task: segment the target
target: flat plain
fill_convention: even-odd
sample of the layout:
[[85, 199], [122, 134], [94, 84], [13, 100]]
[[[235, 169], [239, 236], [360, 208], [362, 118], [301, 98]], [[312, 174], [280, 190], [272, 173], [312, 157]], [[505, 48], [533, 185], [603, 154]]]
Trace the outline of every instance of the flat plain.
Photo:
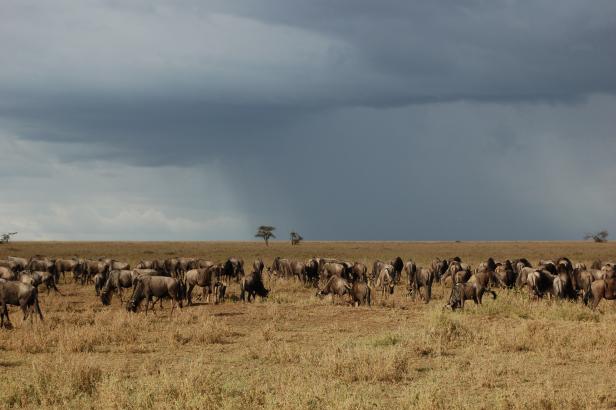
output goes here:
[[[450, 290], [436, 283], [431, 304], [408, 297], [405, 283], [397, 287], [393, 296], [384, 300], [376, 293], [371, 307], [354, 308], [343, 300], [321, 299], [296, 280], [265, 279], [271, 297], [248, 304], [237, 301], [239, 285], [231, 283], [227, 301], [218, 305], [202, 303], [170, 313], [170, 302], [153, 314], [127, 313], [115, 296], [110, 306], [103, 306], [91, 287], [60, 281], [59, 287], [65, 296], [39, 291], [45, 321], [22, 322], [19, 310], [10, 308], [13, 330], [0, 330], [0, 403], [1, 407], [105, 408], [345, 408], [616, 408], [616, 389], [613, 378], [616, 361], [616, 310], [612, 301], [603, 301], [594, 312], [581, 303], [550, 300], [530, 301], [526, 291], [498, 290], [497, 300], [486, 297], [482, 306], [467, 304], [462, 312], [442, 309]], [[161, 259], [180, 256], [205, 258], [217, 262], [232, 256], [242, 256], [248, 268], [257, 255], [269, 266], [275, 256], [304, 260], [313, 256], [332, 257], [371, 264], [376, 259], [411, 258], [424, 267], [435, 257], [457, 256], [474, 265], [490, 256], [498, 260], [526, 257], [534, 264], [540, 259], [568, 256], [575, 262], [616, 260], [616, 244], [583, 242], [305, 242], [298, 246], [273, 241], [268, 248], [261, 242], [16, 242], [0, 246], [0, 259], [7, 256], [110, 257], [133, 264], [142, 259]]]

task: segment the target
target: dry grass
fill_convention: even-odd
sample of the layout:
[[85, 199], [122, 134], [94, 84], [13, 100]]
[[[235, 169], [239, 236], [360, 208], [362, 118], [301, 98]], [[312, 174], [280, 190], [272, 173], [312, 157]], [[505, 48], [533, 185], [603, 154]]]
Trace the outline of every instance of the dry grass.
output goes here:
[[[72, 284], [59, 284], [67, 296], [41, 295], [45, 322], [23, 323], [17, 310], [11, 310], [15, 330], [0, 330], [0, 404], [4, 407], [106, 408], [351, 408], [615, 408], [616, 398], [611, 377], [616, 360], [616, 310], [612, 302], [602, 302], [597, 313], [577, 303], [547, 301], [530, 302], [526, 294], [500, 291], [496, 302], [486, 298], [482, 307], [469, 306], [462, 312], [443, 311], [440, 284], [434, 290], [436, 300], [428, 306], [407, 298], [399, 287], [393, 298], [369, 308], [354, 308], [315, 297], [314, 292], [292, 281], [281, 280], [267, 285], [273, 289], [269, 300], [248, 305], [230, 302], [219, 305], [196, 305], [169, 316], [169, 303], [157, 314], [127, 314], [115, 297], [111, 307], [102, 307], [91, 289]], [[303, 258], [315, 255], [332, 256], [367, 262], [399, 255], [426, 264], [432, 257], [458, 255], [472, 264], [489, 256], [542, 258], [566, 255], [587, 263], [596, 258], [610, 259], [616, 252], [613, 244], [569, 243], [306, 243], [296, 248], [278, 242], [266, 249], [262, 243], [14, 243], [0, 247], [0, 257], [37, 254], [97, 257], [105, 255], [132, 262], [155, 257], [198, 256], [218, 261], [235, 254], [248, 261], [259, 255], [269, 264], [275, 255]], [[237, 284], [228, 291], [237, 295]]]

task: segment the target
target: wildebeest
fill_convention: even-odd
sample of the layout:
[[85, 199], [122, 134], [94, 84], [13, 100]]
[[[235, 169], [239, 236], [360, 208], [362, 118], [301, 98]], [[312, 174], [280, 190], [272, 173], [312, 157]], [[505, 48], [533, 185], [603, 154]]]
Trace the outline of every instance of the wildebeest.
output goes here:
[[393, 277], [393, 272], [394, 268], [390, 265], [385, 265], [381, 270], [376, 280], [375, 284], [375, 288], [381, 290], [381, 296], [382, 298], [394, 293], [395, 283]]
[[31, 272], [27, 271], [23, 271], [20, 275], [20, 282], [31, 284], [37, 288], [42, 284], [46, 285], [47, 293], [52, 289], [58, 294], [62, 295], [56, 285], [56, 277], [52, 273], [45, 271], [37, 271]]
[[516, 282], [517, 276], [512, 264], [508, 259], [502, 264], [497, 264], [495, 268], [493, 277], [493, 281], [496, 285], [507, 288], [513, 288]]
[[[545, 269], [537, 268], [528, 273], [526, 280], [529, 291], [530, 298], [541, 298], [547, 294], [554, 294], [554, 280], [558, 277]], [[558, 293], [561, 284], [559, 279], [557, 282], [556, 293]]]
[[157, 260], [141, 260], [135, 267], [135, 269], [153, 269], [158, 271], [162, 271], [163, 269], [162, 264]]
[[297, 278], [300, 282], [306, 283], [305, 265], [304, 262], [294, 260], [290, 262], [290, 266], [291, 274], [292, 276]]
[[153, 296], [160, 299], [168, 297], [172, 299], [171, 315], [177, 303], [181, 309], [182, 307], [183, 291], [181, 283], [175, 278], [163, 276], [150, 276], [142, 275], [135, 279], [135, 286], [130, 300], [126, 307], [128, 311], [136, 312], [140, 304], [144, 299], [146, 300], [145, 313], [147, 315], [149, 304], [153, 302]]
[[427, 268], [421, 268], [417, 270], [409, 276], [409, 293], [415, 295], [415, 298], [418, 295], [423, 299], [425, 303], [429, 303], [431, 299], [432, 291], [432, 286], [434, 279], [434, 273], [433, 269]]
[[10, 269], [6, 267], [0, 267], [0, 279], [5, 279], [3, 280], [11, 281], [16, 279], [16, 274]]
[[211, 268], [189, 270], [185, 275], [185, 280], [187, 289], [186, 294], [187, 301], [189, 306], [192, 305], [192, 293], [195, 286], [203, 287], [203, 293], [207, 295], [208, 303], [209, 301], [209, 295], [214, 292], [215, 302], [217, 304], [219, 295], [218, 288], [221, 284], [220, 283], [217, 270]]
[[371, 306], [371, 290], [367, 282], [363, 281], [355, 281], [352, 285], [351, 294], [353, 302], [356, 307], [360, 305], [366, 305]]
[[329, 278], [323, 288], [317, 292], [317, 296], [322, 297], [332, 293], [332, 305], [335, 301], [333, 296], [337, 295], [337, 296], [341, 297], [347, 294], [351, 294], [352, 288], [348, 281], [338, 275], [334, 275]]
[[361, 282], [368, 282], [368, 267], [364, 264], [360, 262], [355, 262], [352, 266], [350, 270], [350, 279], [352, 283]]
[[101, 290], [101, 294], [100, 295], [103, 305], [110, 305], [113, 291], [119, 296], [121, 306], [124, 303], [122, 295], [123, 295], [123, 289], [131, 288], [136, 277], [136, 274], [130, 270], [114, 270], [109, 273], [104, 285]]
[[66, 284], [66, 272], [71, 273], [74, 277], [76, 271], [80, 272], [80, 268], [79, 264], [83, 262], [79, 260], [75, 258], [73, 259], [56, 259], [55, 264], [55, 270], [58, 277], [62, 277]]
[[347, 265], [343, 264], [339, 262], [328, 262], [323, 265], [321, 270], [320, 275], [322, 282], [327, 281], [330, 277], [334, 276], [338, 276], [347, 280], [349, 279], [348, 269]]
[[447, 271], [449, 267], [449, 262], [446, 260], [442, 260], [438, 258], [434, 258], [431, 263], [430, 268], [433, 272], [435, 278], [437, 282], [441, 282], [443, 279], [443, 277]]
[[7, 259], [13, 266], [11, 267], [14, 272], [18, 273], [26, 269], [28, 265], [28, 260], [24, 258], [11, 256], [8, 256]]
[[33, 312], [37, 313], [40, 319], [43, 320], [43, 316], [39, 305], [37, 288], [32, 285], [16, 281], [8, 281], [0, 280], [0, 326], [5, 326], [5, 317], [6, 319], [6, 327], [10, 326], [10, 321], [8, 311], [8, 305], [19, 306], [24, 314], [23, 320], [27, 319], [29, 315]]
[[262, 275], [263, 271], [265, 266], [263, 260], [260, 258], [256, 258], [253, 262], [253, 272], [255, 272], [259, 274], [260, 275]]
[[404, 263], [401, 257], [398, 256], [392, 260], [389, 263], [393, 268], [394, 269], [392, 273], [393, 275], [393, 279], [395, 283], [399, 283], [401, 278], [403, 267], [404, 269]]
[[251, 300], [255, 300], [257, 295], [263, 298], [267, 297], [269, 293], [269, 290], [265, 288], [262, 279], [262, 275], [255, 272], [251, 272], [251, 273], [243, 277], [240, 283], [240, 298], [242, 301], [246, 301], [246, 294], [249, 303]]
[[245, 274], [244, 269], [244, 263], [243, 259], [235, 257], [231, 257], [224, 263], [223, 268], [223, 275], [229, 280], [234, 279], [237, 281]]
[[83, 272], [81, 276], [81, 283], [84, 284], [92, 282], [95, 275], [99, 273], [103, 274], [105, 277], [109, 271], [109, 265], [103, 261], [98, 261], [88, 260], [84, 262], [84, 267]]
[[319, 264], [317, 258], [310, 258], [305, 263], [305, 273], [307, 282], [313, 283], [316, 287], [319, 277]]
[[482, 300], [483, 294], [487, 292], [492, 294], [494, 300], [497, 296], [495, 292], [482, 286], [477, 283], [457, 283], [452, 286], [449, 302], [446, 306], [454, 310], [458, 308], [464, 308], [465, 300], [473, 300], [477, 304], [481, 304]]
[[272, 265], [267, 271], [275, 276], [285, 277], [289, 277], [292, 275], [290, 261], [285, 258], [281, 258], [277, 256], [274, 259]]
[[616, 278], [612, 278], [608, 279], [602, 279], [594, 281], [591, 285], [589, 290], [584, 294], [584, 302], [587, 306], [590, 301], [591, 303], [590, 307], [594, 310], [602, 299], [611, 300], [616, 299]]

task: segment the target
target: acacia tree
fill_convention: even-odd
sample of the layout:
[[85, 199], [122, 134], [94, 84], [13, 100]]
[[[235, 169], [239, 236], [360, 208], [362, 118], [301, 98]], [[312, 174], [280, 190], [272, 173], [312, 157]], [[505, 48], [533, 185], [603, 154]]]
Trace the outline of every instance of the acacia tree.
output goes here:
[[303, 239], [303, 237], [298, 233], [294, 231], [293, 230], [290, 234], [290, 238], [292, 246], [293, 245], [298, 245]]
[[0, 236], [0, 243], [8, 243], [11, 237], [17, 234], [17, 232], [12, 232], [10, 233], [5, 233], [1, 235]]
[[584, 239], [587, 240], [591, 239], [598, 243], [600, 243], [607, 242], [608, 232], [607, 230], [604, 230], [599, 232], [592, 234], [594, 233], [589, 233], [585, 235]]
[[260, 226], [257, 231], [257, 232], [254, 237], [259, 237], [263, 238], [266, 244], [266, 246], [269, 246], [269, 239], [272, 238], [276, 238], [276, 237], [273, 232], [276, 228], [272, 226]]

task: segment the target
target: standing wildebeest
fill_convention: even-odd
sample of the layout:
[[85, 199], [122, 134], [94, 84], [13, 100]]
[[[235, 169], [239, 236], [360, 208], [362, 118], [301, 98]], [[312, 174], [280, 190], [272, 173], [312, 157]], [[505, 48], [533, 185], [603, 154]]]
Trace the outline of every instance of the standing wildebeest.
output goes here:
[[239, 281], [241, 277], [245, 274], [244, 269], [244, 262], [242, 258], [231, 257], [224, 263], [223, 270], [223, 274], [229, 282], [231, 279], [235, 279], [235, 281]]
[[285, 258], [281, 258], [277, 256], [274, 260], [271, 267], [267, 271], [275, 276], [286, 277], [284, 278], [292, 276], [291, 269], [291, 265], [289, 260]]
[[318, 291], [316, 295], [320, 297], [332, 294], [332, 304], [336, 303], [333, 296], [337, 295], [340, 297], [351, 293], [352, 289], [351, 285], [343, 278], [337, 275], [332, 275], [327, 281], [325, 285], [322, 289]]
[[58, 281], [59, 277], [58, 273], [56, 270], [55, 261], [45, 257], [37, 257], [30, 260], [26, 269], [33, 272], [35, 271], [44, 272], [48, 272], [52, 274]]
[[295, 260], [290, 262], [290, 266], [291, 274], [292, 276], [297, 278], [300, 282], [306, 283], [306, 270], [304, 262], [300, 261], [295, 261]]
[[265, 265], [262, 259], [260, 258], [256, 258], [253, 262], [253, 272], [255, 272], [259, 274], [260, 275], [262, 275]]
[[350, 277], [352, 283], [361, 282], [368, 282], [368, 273], [367, 275], [368, 269], [365, 264], [359, 262], [355, 262], [350, 270]]
[[319, 261], [315, 258], [310, 258], [305, 263], [305, 270], [306, 280], [316, 286], [319, 278]]
[[[433, 269], [427, 268], [420, 268], [419, 270], [415, 269], [414, 273], [409, 276], [409, 293], [415, 295], [415, 298], [418, 295], [423, 299], [425, 303], [429, 303], [431, 299], [432, 290], [432, 286], [434, 279], [434, 273]], [[421, 293], [422, 288], [424, 289], [423, 294]]]
[[18, 273], [26, 269], [29, 263], [27, 259], [19, 257], [8, 256], [7, 258], [9, 262], [13, 263], [12, 270], [17, 273]]
[[591, 307], [594, 311], [602, 299], [611, 300], [616, 299], [616, 278], [611, 278], [609, 279], [602, 279], [594, 281], [591, 285], [589, 290], [584, 294], [584, 303], [587, 305], [592, 300]]
[[84, 261], [84, 268], [83, 272], [81, 276], [81, 281], [82, 285], [88, 283], [92, 282], [95, 275], [100, 273], [106, 277], [109, 271], [109, 265], [102, 261], [86, 260], [88, 261]]
[[203, 287], [203, 293], [207, 293], [207, 302], [209, 302], [209, 295], [214, 292], [215, 303], [218, 303], [219, 294], [218, 289], [220, 285], [218, 274], [219, 270], [211, 268], [201, 269], [192, 269], [185, 273], [185, 278], [187, 289], [186, 294], [186, 298], [189, 306], [192, 305], [192, 292], [195, 286]]
[[158, 260], [141, 260], [135, 267], [135, 269], [153, 269], [158, 271], [162, 271], [163, 269], [162, 265], [161, 264]]
[[[529, 291], [530, 298], [541, 298], [546, 294], [557, 294], [561, 292], [562, 284], [560, 278], [556, 282], [556, 287], [554, 287], [555, 283], [554, 283], [558, 276], [545, 269], [537, 268], [528, 273], [526, 280]], [[523, 272], [527, 270], [524, 268]]]
[[417, 272], [417, 267], [414, 261], [412, 260], [408, 260], [404, 265], [404, 272], [406, 272], [408, 278], [410, 283], [410, 278], [414, 276]]
[[431, 263], [430, 269], [433, 271], [434, 277], [435, 278], [437, 282], [441, 282], [443, 278], [449, 267], [449, 262], [446, 260], [442, 260], [438, 258], [435, 258]]
[[381, 271], [386, 264], [382, 261], [380, 260], [376, 260], [373, 264], [373, 268], [371, 274], [371, 280], [376, 280]]
[[399, 283], [401, 279], [402, 271], [404, 267], [404, 263], [401, 257], [397, 256], [395, 259], [391, 260], [389, 264], [394, 268], [393, 273], [393, 279], [395, 283]]
[[459, 308], [464, 308], [465, 300], [473, 300], [477, 304], [481, 304], [483, 295], [486, 292], [491, 293], [495, 300], [497, 296], [494, 291], [485, 288], [477, 283], [455, 283], [452, 287], [448, 305], [445, 305], [453, 310]]
[[[147, 315], [149, 304], [153, 302], [153, 296], [160, 299], [168, 297], [172, 299], [171, 315], [172, 314], [176, 304], [182, 309], [182, 304], [183, 292], [181, 283], [175, 278], [163, 276], [152, 276], [140, 275], [135, 281], [135, 285], [131, 299], [127, 306], [127, 310], [135, 312], [142, 301], [146, 298], [145, 314]], [[154, 304], [151, 309], [154, 311]]]
[[124, 262], [113, 260], [112, 259], [109, 263], [109, 271], [118, 270], [131, 270], [130, 264], [128, 262]]
[[56, 285], [56, 277], [52, 273], [45, 271], [34, 271], [36, 272], [23, 271], [20, 275], [20, 280], [21, 282], [30, 284], [36, 287], [38, 292], [38, 286], [42, 284], [46, 286], [48, 295], [52, 288], [58, 294], [62, 295]]
[[394, 283], [393, 274], [394, 268], [390, 265], [385, 265], [381, 270], [376, 280], [375, 285], [376, 288], [381, 290], [381, 298], [388, 297], [389, 295], [394, 293], [395, 281]]
[[363, 281], [355, 281], [352, 286], [351, 293], [352, 299], [356, 307], [360, 305], [366, 305], [371, 306], [371, 290], [367, 282]]
[[494, 273], [493, 278], [495, 283], [499, 286], [507, 288], [513, 288], [515, 285], [517, 277], [516, 273], [513, 268], [512, 264], [510, 260], [506, 260], [503, 264], [497, 264]]
[[269, 290], [265, 288], [262, 279], [262, 275], [255, 272], [251, 272], [251, 273], [243, 277], [240, 283], [240, 298], [242, 301], [246, 301], [246, 293], [248, 297], [248, 302], [255, 300], [257, 295], [262, 298], [266, 298], [269, 294]]
[[323, 282], [327, 281], [330, 277], [334, 276], [338, 276], [347, 280], [348, 280], [348, 272], [347, 265], [337, 262], [329, 262], [324, 264], [321, 270], [320, 275], [321, 279]]
[[0, 326], [4, 326], [6, 317], [7, 326], [10, 326], [10, 321], [8, 311], [8, 305], [19, 306], [24, 314], [24, 321], [33, 311], [38, 314], [41, 320], [43, 320], [43, 316], [39, 304], [38, 297], [38, 293], [35, 286], [17, 281], [8, 281], [0, 280]]
[[66, 284], [66, 273], [68, 272], [74, 275], [76, 269], [79, 262], [77, 259], [56, 259], [55, 264], [55, 269], [58, 277], [62, 277]]
[[103, 305], [110, 305], [112, 297], [112, 292], [115, 292], [119, 297], [121, 306], [124, 302], [122, 297], [123, 293], [122, 290], [133, 286], [133, 281], [135, 278], [134, 272], [130, 270], [114, 270], [109, 273], [104, 285], [101, 290], [101, 295], [100, 295]]

